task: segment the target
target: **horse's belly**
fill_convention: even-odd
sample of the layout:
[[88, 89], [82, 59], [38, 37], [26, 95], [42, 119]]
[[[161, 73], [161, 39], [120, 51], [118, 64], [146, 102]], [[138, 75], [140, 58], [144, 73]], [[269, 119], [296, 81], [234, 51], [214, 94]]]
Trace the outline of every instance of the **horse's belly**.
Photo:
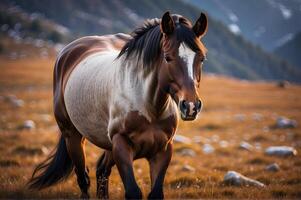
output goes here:
[[67, 112], [72, 122], [79, 132], [92, 143], [102, 148], [109, 149], [111, 148], [111, 142], [108, 133], [108, 120], [109, 116], [108, 111], [108, 91], [105, 87], [108, 81], [106, 81], [108, 71], [107, 62], [112, 61], [114, 56], [111, 54], [107, 54], [103, 55], [98, 53], [90, 56], [86, 58], [77, 65], [70, 75], [65, 86], [64, 97]]

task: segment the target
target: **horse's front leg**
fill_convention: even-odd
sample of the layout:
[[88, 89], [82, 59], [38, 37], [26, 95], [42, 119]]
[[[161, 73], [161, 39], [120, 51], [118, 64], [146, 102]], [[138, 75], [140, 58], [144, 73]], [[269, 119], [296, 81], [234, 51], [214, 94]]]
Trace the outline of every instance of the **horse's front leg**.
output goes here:
[[173, 144], [169, 143], [166, 149], [164, 149], [156, 154], [152, 157], [148, 159], [150, 166], [150, 173], [152, 189], [148, 196], [148, 199], [164, 199], [163, 186], [165, 174], [171, 159], [172, 155], [172, 145]]
[[134, 153], [129, 141], [129, 140], [126, 136], [119, 134], [113, 136], [112, 142], [113, 146], [112, 152], [113, 154], [113, 158], [117, 167], [125, 188], [125, 198], [128, 199], [142, 199], [142, 194], [140, 189], [137, 184], [134, 176], [133, 167], [133, 161]]

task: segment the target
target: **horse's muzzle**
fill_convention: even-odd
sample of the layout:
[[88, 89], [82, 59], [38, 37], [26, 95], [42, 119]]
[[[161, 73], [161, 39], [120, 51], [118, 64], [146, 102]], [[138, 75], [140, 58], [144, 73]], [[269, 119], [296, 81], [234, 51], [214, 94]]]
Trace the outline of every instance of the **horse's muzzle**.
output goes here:
[[182, 120], [186, 121], [190, 121], [195, 119], [197, 115], [201, 110], [202, 106], [202, 102], [199, 100], [198, 100], [195, 102], [190, 102], [183, 100], [179, 102], [179, 107], [181, 115]]

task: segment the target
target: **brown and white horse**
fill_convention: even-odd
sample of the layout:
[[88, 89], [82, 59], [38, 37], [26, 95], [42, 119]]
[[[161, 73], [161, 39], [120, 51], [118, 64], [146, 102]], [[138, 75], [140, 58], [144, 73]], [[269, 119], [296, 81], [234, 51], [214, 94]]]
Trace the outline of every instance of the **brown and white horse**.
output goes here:
[[105, 150], [98, 162], [96, 174], [97, 182], [97, 197], [108, 198], [108, 181], [112, 167], [116, 164], [125, 188], [125, 198], [130, 199], [142, 199], [142, 194], [135, 180], [133, 169], [133, 161], [140, 158], [146, 158], [150, 165], [151, 191], [147, 198], [154, 199], [162, 199], [164, 177], [172, 155], [172, 139], [177, 128], [178, 120], [178, 111], [183, 120], [194, 120], [201, 109], [202, 104], [198, 96], [197, 90], [201, 77], [201, 67], [207, 50], [200, 40], [207, 31], [207, 17], [203, 12], [193, 26], [190, 21], [179, 15], [171, 15], [166, 11], [161, 20], [155, 19], [146, 21], [143, 26], [135, 30], [132, 35], [120, 34], [113, 35], [84, 37], [71, 43], [64, 48], [57, 59], [54, 71], [54, 112], [57, 123], [62, 134], [55, 152], [45, 161], [36, 168], [29, 183], [30, 188], [42, 189], [65, 179], [74, 169], [83, 198], [89, 198], [88, 191], [90, 182], [86, 165], [84, 145], [86, 139]]

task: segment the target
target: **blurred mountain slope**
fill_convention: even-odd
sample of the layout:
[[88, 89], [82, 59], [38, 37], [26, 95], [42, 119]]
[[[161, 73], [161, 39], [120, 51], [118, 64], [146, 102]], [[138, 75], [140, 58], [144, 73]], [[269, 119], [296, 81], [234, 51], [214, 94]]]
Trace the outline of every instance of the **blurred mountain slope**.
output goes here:
[[[130, 33], [136, 27], [143, 22], [144, 18], [152, 18], [156, 17], [160, 18], [165, 11], [169, 10], [173, 13], [177, 13], [192, 19], [192, 21], [196, 20], [200, 13], [200, 9], [190, 4], [180, 0], [167, 0], [163, 1], [157, 0], [150, 1], [146, 0], [137, 1], [133, 0], [114, 0], [108, 1], [86, 0], [55, 0], [49, 1], [29, 0], [25, 1], [9, 0], [2, 0], [0, 4], [12, 7], [20, 8], [30, 14], [36, 13], [46, 19], [67, 28], [70, 32], [73, 38], [85, 35], [99, 35], [120, 32]], [[228, 75], [244, 79], [257, 80], [261, 79], [270, 80], [281, 80], [285, 79], [295, 82], [300, 82], [301, 71], [297, 68], [287, 63], [283, 60], [271, 54], [265, 52], [260, 48], [251, 44], [238, 35], [233, 34], [228, 28], [221, 23], [209, 18], [209, 30], [204, 40], [206, 45], [209, 50], [208, 59], [205, 64], [205, 71], [215, 73]]]
[[291, 39], [297, 32], [301, 31], [301, 0], [250, 0], [246, 1], [236, 0], [187, 0], [185, 1], [197, 7], [204, 9], [214, 18], [221, 21], [229, 27], [233, 31], [241, 34], [246, 38], [254, 43], [259, 45], [266, 50], [271, 51], [280, 46]]
[[297, 33], [294, 38], [276, 49], [275, 52], [278, 55], [283, 58], [288, 60], [289, 61], [293, 64], [299, 67], [300, 70], [301, 68], [301, 32]]

